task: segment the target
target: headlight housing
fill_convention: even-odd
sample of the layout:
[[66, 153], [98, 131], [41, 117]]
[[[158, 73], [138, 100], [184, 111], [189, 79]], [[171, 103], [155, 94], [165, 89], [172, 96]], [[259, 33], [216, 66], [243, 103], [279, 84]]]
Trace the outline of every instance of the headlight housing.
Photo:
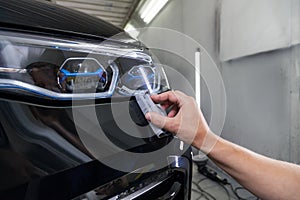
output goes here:
[[48, 99], [61, 100], [73, 100], [101, 98], [109, 98], [113, 96], [129, 96], [144, 90], [148, 90], [151, 92], [159, 92], [169, 88], [168, 81], [163, 69], [159, 64], [155, 64], [150, 56], [141, 49], [115, 41], [109, 40], [100, 43], [96, 41], [86, 40], [65, 39], [56, 37], [4, 31], [0, 31], [0, 91], [8, 92], [12, 94], [24, 95]]
[[143, 91], [148, 91], [151, 93], [158, 93], [163, 88], [160, 86], [165, 86], [166, 88], [170, 88], [169, 87], [163, 67], [158, 64], [153, 65], [147, 64], [143, 64], [141, 65], [133, 66], [131, 69], [121, 76], [118, 82], [117, 87], [119, 93], [125, 95], [130, 95]]

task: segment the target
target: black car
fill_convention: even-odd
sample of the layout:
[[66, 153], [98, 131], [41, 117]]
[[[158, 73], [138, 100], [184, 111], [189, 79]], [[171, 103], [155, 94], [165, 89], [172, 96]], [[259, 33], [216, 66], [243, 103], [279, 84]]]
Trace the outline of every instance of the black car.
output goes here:
[[149, 126], [133, 95], [147, 91], [160, 93], [170, 89], [162, 66], [156, 62], [150, 52], [144, 45], [128, 36], [124, 31], [108, 23], [84, 14], [46, 2], [27, 0], [0, 0], [0, 162], [0, 199], [56, 199], [190, 199], [191, 181], [191, 148], [167, 132], [161, 139], [157, 137]]

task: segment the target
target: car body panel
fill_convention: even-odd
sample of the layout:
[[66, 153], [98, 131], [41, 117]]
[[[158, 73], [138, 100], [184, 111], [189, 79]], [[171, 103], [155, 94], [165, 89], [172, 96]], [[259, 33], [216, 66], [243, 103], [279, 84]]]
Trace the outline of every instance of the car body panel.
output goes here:
[[[118, 95], [95, 99], [64, 99], [45, 97], [14, 87], [0, 88], [0, 199], [50, 199], [111, 199], [126, 198], [149, 199], [149, 195], [154, 199], [164, 199], [174, 195], [174, 200], [189, 199], [191, 187], [191, 151], [189, 147], [182, 150], [183, 142], [169, 134], [165, 137], [159, 139], [152, 131], [147, 122], [134, 97]], [[12, 0], [8, 1], [0, 0], [0, 27], [1, 33], [31, 34], [37, 36], [65, 39], [69, 41], [83, 40], [92, 43], [105, 41], [109, 44], [117, 44], [116, 50], [123, 49], [141, 53], [146, 59], [123, 57], [118, 58], [115, 62], [120, 72], [116, 78], [129, 86], [139, 81], [140, 77], [137, 70], [133, 70], [126, 76], [121, 77], [136, 66], [149, 64], [148, 51], [137, 41], [131, 38], [121, 29], [99, 19], [51, 3], [31, 0]], [[59, 93], [59, 73], [68, 74], [65, 78], [70, 81], [76, 76], [83, 78], [96, 77], [98, 82], [103, 78], [109, 78], [113, 72], [106, 66], [84, 72], [72, 72], [64, 68], [63, 63], [71, 57], [88, 57], [86, 53], [55, 51], [48, 49], [32, 60], [28, 53], [25, 64], [19, 64], [18, 68], [10, 69], [13, 73], [4, 78], [2, 72], [8, 69], [2, 66], [0, 73], [1, 84], [9, 80], [14, 81], [18, 79], [20, 75], [14, 73], [29, 70], [26, 84], [34, 84], [42, 89], [55, 91]], [[101, 156], [93, 151], [93, 146], [89, 146], [84, 138], [97, 133], [94, 122], [102, 127], [105, 138], [109, 139], [117, 147], [122, 151]], [[165, 151], [154, 159], [144, 163], [135, 156], [127, 156], [129, 152], [143, 155], [160, 149], [166, 147]], [[93, 108], [96, 117], [91, 118], [80, 113], [75, 116], [76, 109], [87, 109]], [[98, 139], [93, 145], [110, 150], [112, 146], [107, 144], [105, 140]], [[77, 116], [84, 121], [88, 127], [87, 131], [76, 122]], [[16, 48], [17, 51], [7, 55], [18, 57], [22, 54], [22, 48]], [[120, 119], [124, 119], [126, 128], [120, 128], [115, 115]], [[4, 63], [3, 58], [4, 46], [0, 44], [0, 64]], [[112, 58], [101, 54], [99, 60], [104, 60], [107, 64]], [[134, 136], [124, 130], [128, 128], [137, 130]], [[106, 163], [118, 163], [120, 168], [114, 168]], [[128, 112], [122, 112], [120, 108], [126, 108]], [[155, 169], [162, 164], [163, 167]], [[155, 78], [149, 75], [149, 79]], [[148, 71], [153, 72], [150, 67]]]
[[121, 32], [122, 32], [122, 29], [116, 27], [105, 21], [95, 18], [83, 13], [76, 11], [60, 6], [54, 4], [49, 2], [32, 1], [22, 0], [13, 0], [9, 1], [1, 0], [0, 3], [1, 23], [10, 25], [10, 26], [23, 26], [39, 28], [44, 29], [50, 29], [92, 35], [96, 36], [100, 36], [108, 38]]

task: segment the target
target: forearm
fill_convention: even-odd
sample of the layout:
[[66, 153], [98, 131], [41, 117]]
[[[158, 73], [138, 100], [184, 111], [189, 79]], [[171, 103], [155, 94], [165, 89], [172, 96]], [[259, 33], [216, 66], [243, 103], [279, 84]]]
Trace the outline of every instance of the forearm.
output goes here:
[[210, 158], [221, 168], [236, 179], [239, 183], [261, 198], [264, 199], [270, 199], [274, 200], [279, 199], [286, 199], [288, 200], [299, 199], [300, 187], [300, 167], [296, 165], [285, 162], [279, 161], [262, 156], [244, 148], [227, 141], [214, 135], [210, 134], [205, 141], [199, 144], [200, 149], [207, 153]]
[[151, 96], [155, 102], [163, 104], [165, 108], [172, 108], [172, 112], [169, 113], [167, 117], [154, 113], [147, 113], [146, 118], [157, 126], [176, 134], [179, 138], [188, 143], [192, 142], [192, 145], [204, 152], [224, 170], [236, 179], [242, 185], [261, 198], [274, 200], [278, 199], [285, 200], [294, 200], [299, 199], [300, 187], [300, 167], [296, 165], [271, 159], [260, 155], [225, 140], [210, 132], [207, 122], [205, 120], [194, 99], [178, 91], [171, 91], [158, 95]]

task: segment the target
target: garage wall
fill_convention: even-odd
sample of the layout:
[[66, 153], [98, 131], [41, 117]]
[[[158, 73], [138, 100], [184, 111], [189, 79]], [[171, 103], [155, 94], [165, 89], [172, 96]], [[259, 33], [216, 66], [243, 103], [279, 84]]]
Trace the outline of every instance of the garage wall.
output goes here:
[[220, 31], [220, 58], [224, 61], [258, 53], [259, 52], [265, 52], [276, 49], [289, 47], [292, 45], [299, 44], [300, 34], [299, 24], [300, 2], [293, 0], [250, 0], [225, 0], [222, 1], [220, 23], [221, 28]]
[[[217, 64], [222, 74], [226, 88], [227, 98], [227, 112], [225, 125], [222, 133], [222, 137], [260, 153], [279, 159], [300, 163], [300, 153], [299, 124], [300, 120], [299, 97], [299, 66], [300, 50], [299, 46], [271, 51], [240, 58], [225, 62], [220, 61], [218, 52], [219, 38], [218, 19], [221, 1], [217, 0], [172, 0], [153, 21], [150, 26], [170, 28], [181, 32], [190, 36], [205, 47]], [[183, 62], [177, 62], [175, 58], [169, 59], [168, 55], [160, 54], [157, 56], [162, 60], [180, 71], [193, 82], [195, 77], [183, 67]], [[209, 118], [211, 109], [207, 91], [203, 84], [202, 99], [202, 107], [207, 118]], [[152, 36], [147, 36], [154, 40], [157, 39]]]

